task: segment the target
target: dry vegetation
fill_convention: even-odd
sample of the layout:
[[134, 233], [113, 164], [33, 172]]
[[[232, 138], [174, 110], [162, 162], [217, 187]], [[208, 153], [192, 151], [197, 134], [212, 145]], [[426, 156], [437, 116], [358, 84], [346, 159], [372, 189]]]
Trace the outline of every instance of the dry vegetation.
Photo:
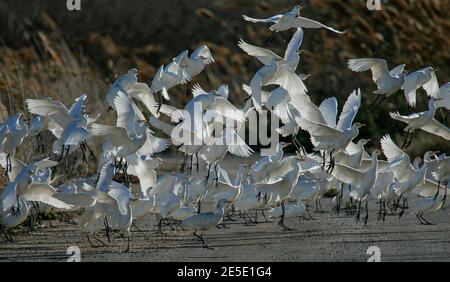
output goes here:
[[[103, 98], [110, 82], [117, 76], [131, 67], [138, 67], [142, 81], [149, 81], [159, 65], [166, 62], [184, 49], [192, 49], [204, 42], [211, 48], [217, 62], [197, 79], [206, 89], [225, 82], [231, 85], [233, 102], [240, 104], [243, 100], [240, 87], [243, 82], [248, 82], [258, 67], [257, 63], [240, 52], [235, 43], [241, 38], [256, 45], [264, 45], [269, 33], [267, 26], [245, 23], [241, 18], [242, 13], [262, 18], [289, 9], [299, 1], [266, 1], [246, 0], [230, 1], [182, 0], [151, 1], [139, 0], [117, 1], [98, 0], [94, 1], [82, 1], [82, 12], [70, 12], [65, 9], [65, 1], [43, 1], [5, 0], [0, 3], [0, 108], [0, 121], [7, 115], [17, 111], [24, 111], [24, 98], [49, 96], [67, 103], [82, 93], [89, 93], [88, 109], [93, 112], [104, 112]], [[428, 0], [421, 1], [407, 0], [397, 0], [384, 3], [382, 11], [369, 12], [363, 0], [347, 1], [333, 0], [327, 1], [311, 0], [299, 2], [305, 7], [302, 14], [348, 31], [346, 35], [340, 36], [324, 31], [307, 31], [304, 42], [300, 72], [313, 74], [307, 83], [312, 97], [317, 101], [329, 96], [337, 96], [340, 102], [355, 88], [361, 87], [365, 93], [375, 90], [368, 73], [356, 75], [345, 68], [347, 58], [374, 56], [388, 59], [392, 66], [405, 62], [409, 70], [431, 65], [439, 68], [440, 83], [449, 81], [450, 59], [450, 23], [446, 14], [450, 8], [450, 1]], [[400, 139], [400, 124], [387, 119], [387, 112], [398, 109], [403, 113], [410, 112], [400, 94], [372, 114], [362, 111], [358, 119], [371, 125], [362, 134], [375, 140], [388, 132]], [[421, 133], [409, 150], [418, 154], [431, 149], [448, 150], [450, 146], [441, 139]], [[270, 48], [281, 54], [290, 37], [290, 32], [277, 35]], [[175, 104], [180, 107], [187, 99], [184, 87], [175, 89]], [[28, 160], [34, 152], [34, 143], [30, 141], [23, 145], [29, 150], [20, 150], [21, 157]], [[364, 104], [368, 105], [372, 99], [364, 99]]]

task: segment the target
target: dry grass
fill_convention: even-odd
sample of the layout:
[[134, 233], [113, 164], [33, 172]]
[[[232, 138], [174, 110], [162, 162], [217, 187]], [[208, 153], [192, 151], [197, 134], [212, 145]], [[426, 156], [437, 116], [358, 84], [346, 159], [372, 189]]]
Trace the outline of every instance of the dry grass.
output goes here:
[[[126, 1], [86, 1], [80, 13], [69, 12], [57, 1], [19, 1], [5, 0], [0, 3], [0, 25], [6, 27], [0, 30], [0, 120], [17, 111], [25, 111], [24, 98], [50, 96], [68, 105], [83, 92], [88, 94], [88, 110], [94, 113], [102, 112], [103, 123], [112, 117], [105, 114], [103, 98], [110, 82], [118, 75], [133, 67], [138, 67], [141, 81], [150, 81], [157, 67], [187, 48], [192, 49], [205, 42], [210, 47], [217, 62], [195, 80], [208, 89], [225, 82], [230, 84], [232, 102], [242, 105], [244, 96], [241, 92], [241, 83], [248, 83], [259, 64], [241, 52], [235, 44], [240, 37], [251, 43], [264, 46], [269, 33], [266, 25], [245, 23], [241, 18], [241, 14], [263, 17], [289, 9], [299, 1], [271, 1], [242, 0], [236, 1], [213, 1], [199, 0], [186, 2], [177, 0], [157, 1], [132, 0]], [[387, 58], [391, 66], [405, 62], [410, 70], [430, 65], [440, 68], [439, 77], [442, 84], [450, 79], [450, 54], [447, 49], [450, 44], [450, 26], [446, 13], [450, 8], [450, 2], [431, 0], [420, 1], [400, 0], [383, 3], [383, 11], [371, 12], [366, 9], [365, 1], [311, 0], [300, 3], [305, 7], [303, 15], [317, 19], [341, 29], [348, 29], [347, 35], [339, 36], [323, 30], [307, 32], [305, 36], [300, 72], [313, 74], [307, 83], [311, 96], [316, 102], [326, 97], [337, 96], [341, 103], [354, 88], [361, 87], [364, 93], [363, 106], [358, 118], [370, 126], [361, 132], [361, 137], [370, 137], [376, 140], [388, 132], [400, 142], [401, 124], [387, 119], [387, 112], [397, 110], [404, 114], [410, 112], [400, 93], [371, 115], [364, 108], [372, 101], [368, 93], [375, 89], [369, 73], [356, 75], [345, 68], [347, 58], [375, 56]], [[419, 134], [408, 152], [417, 155], [427, 150], [450, 150], [450, 144], [442, 139], [425, 134]], [[19, 158], [28, 161], [35, 152], [34, 140], [27, 140], [17, 154]], [[289, 39], [289, 33], [278, 34], [270, 48], [281, 55]], [[188, 99], [183, 86], [173, 90], [175, 106], [182, 106]], [[75, 175], [85, 175], [95, 167], [86, 168], [77, 158], [69, 171]], [[426, 97], [419, 97], [419, 104], [425, 104]], [[48, 134], [46, 142], [50, 145], [52, 137]]]

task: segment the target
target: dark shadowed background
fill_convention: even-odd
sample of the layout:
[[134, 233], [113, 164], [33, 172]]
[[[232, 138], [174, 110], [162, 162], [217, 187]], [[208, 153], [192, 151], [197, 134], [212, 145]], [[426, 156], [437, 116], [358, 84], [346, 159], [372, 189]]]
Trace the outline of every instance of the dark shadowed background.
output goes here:
[[[373, 141], [370, 146], [379, 146], [379, 138], [388, 132], [401, 144], [403, 124], [389, 118], [388, 112], [397, 110], [404, 114], [427, 109], [427, 95], [420, 94], [417, 110], [408, 108], [401, 92], [387, 100], [383, 106], [370, 114], [366, 109], [374, 97], [369, 93], [376, 89], [369, 72], [358, 74], [350, 72], [345, 65], [348, 58], [375, 57], [388, 59], [389, 68], [405, 62], [409, 71], [429, 65], [439, 69], [438, 76], [441, 85], [449, 80], [450, 58], [450, 23], [448, 16], [450, 1], [422, 1], [406, 0], [384, 1], [382, 11], [368, 11], [365, 0], [256, 1], [252, 0], [224, 1], [186, 0], [147, 1], [143, 0], [81, 0], [82, 11], [67, 11], [66, 1], [34, 0], [0, 0], [0, 121], [8, 114], [22, 110], [24, 98], [50, 96], [68, 103], [83, 92], [89, 93], [88, 109], [92, 112], [104, 112], [104, 98], [109, 84], [118, 76], [132, 67], [138, 67], [141, 81], [150, 82], [158, 66], [165, 63], [185, 49], [192, 50], [201, 44], [208, 44], [217, 62], [194, 80], [208, 90], [222, 83], [229, 83], [231, 99], [237, 105], [242, 105], [245, 97], [240, 84], [249, 82], [253, 74], [260, 66], [256, 60], [245, 55], [235, 44], [241, 38], [252, 44], [265, 46], [282, 55], [293, 31], [278, 33], [270, 47], [265, 42], [270, 34], [268, 25], [248, 23], [242, 20], [242, 13], [259, 18], [290, 10], [295, 3], [304, 6], [301, 14], [349, 32], [342, 36], [323, 30], [306, 30], [298, 72], [312, 74], [306, 84], [313, 101], [318, 102], [327, 97], [336, 96], [341, 107], [348, 94], [360, 86], [363, 92], [363, 105], [357, 119], [370, 125], [361, 132], [361, 137], [371, 137]], [[449, 142], [427, 133], [419, 133], [408, 152], [419, 155], [428, 150], [449, 150]], [[181, 86], [174, 89], [172, 103], [178, 107], [191, 98], [186, 96], [185, 88]]]

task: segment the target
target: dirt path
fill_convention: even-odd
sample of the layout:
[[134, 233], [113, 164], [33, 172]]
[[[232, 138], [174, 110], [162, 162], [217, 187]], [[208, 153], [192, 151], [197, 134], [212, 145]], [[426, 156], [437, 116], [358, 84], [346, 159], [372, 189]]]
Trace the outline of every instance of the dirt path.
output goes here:
[[[133, 229], [131, 249], [129, 253], [123, 253], [126, 247], [126, 240], [113, 236], [112, 243], [105, 247], [92, 248], [83, 234], [77, 230], [77, 226], [54, 222], [55, 226], [41, 229], [31, 235], [24, 229], [13, 232], [15, 243], [8, 243], [0, 235], [0, 261], [65, 261], [69, 257], [66, 253], [68, 247], [75, 246], [80, 248], [82, 261], [292, 261], [366, 261], [369, 256], [365, 253], [368, 247], [375, 246], [381, 248], [381, 261], [450, 261], [450, 232], [449, 211], [439, 211], [427, 217], [431, 222], [439, 224], [428, 226], [420, 225], [414, 215], [408, 213], [400, 220], [395, 216], [389, 216], [384, 223], [376, 220], [375, 206], [371, 206], [371, 217], [367, 226], [355, 222], [353, 216], [337, 215], [331, 212], [312, 214], [317, 220], [288, 219], [287, 224], [296, 230], [283, 232], [276, 223], [262, 223], [252, 226], [245, 226], [241, 220], [229, 223], [230, 229], [213, 229], [205, 236], [210, 244], [216, 250], [206, 250], [189, 232], [167, 230], [165, 236], [157, 235], [154, 228], [155, 221], [153, 216], [148, 216], [142, 220], [136, 222], [141, 231]], [[328, 211], [331, 207], [330, 200], [324, 199], [325, 205]]]

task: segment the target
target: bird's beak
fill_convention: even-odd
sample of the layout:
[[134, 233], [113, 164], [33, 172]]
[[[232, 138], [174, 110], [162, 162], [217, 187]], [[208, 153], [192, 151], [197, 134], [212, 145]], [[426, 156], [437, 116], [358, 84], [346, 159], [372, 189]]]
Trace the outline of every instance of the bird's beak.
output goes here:
[[371, 142], [373, 140], [370, 139], [366, 139], [367, 143]]
[[283, 148], [285, 148], [289, 146], [293, 145], [293, 143], [287, 143], [285, 144], [284, 144]]
[[360, 127], [364, 127], [368, 125], [366, 124], [361, 123], [360, 126]]

